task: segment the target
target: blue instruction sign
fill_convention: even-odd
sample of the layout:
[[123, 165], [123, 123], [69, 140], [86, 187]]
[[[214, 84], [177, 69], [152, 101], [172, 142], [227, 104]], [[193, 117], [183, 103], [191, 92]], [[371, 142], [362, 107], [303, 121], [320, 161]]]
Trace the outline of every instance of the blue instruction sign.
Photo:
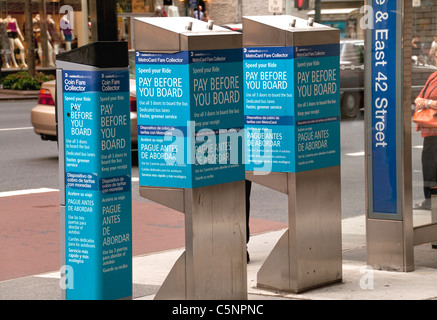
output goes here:
[[293, 106], [294, 96], [294, 79], [293, 52], [292, 47], [263, 47], [258, 48], [243, 48], [243, 69], [245, 80], [244, 94], [245, 98], [245, 142], [246, 150], [245, 155], [246, 171], [285, 172], [291, 170], [294, 165], [295, 152], [294, 147], [294, 110]]
[[243, 63], [245, 82], [244, 92], [245, 104], [245, 142], [246, 170], [272, 172], [298, 172], [339, 165], [340, 159], [339, 56], [339, 44], [334, 44], [288, 47], [252, 47], [244, 48]]
[[62, 82], [64, 107], [65, 189], [65, 262], [73, 271], [72, 278], [73, 282], [68, 285], [66, 291], [66, 299], [118, 299], [132, 296], [132, 234], [131, 153], [129, 91], [129, 74], [127, 70], [109, 71], [85, 71], [63, 70]]
[[243, 127], [243, 99], [242, 95], [243, 83], [241, 68], [242, 55], [240, 49], [184, 51], [171, 54], [161, 53], [136, 52], [136, 80], [138, 119], [139, 167], [140, 185], [163, 187], [193, 188], [235, 181], [244, 180], [244, 166], [241, 154]]

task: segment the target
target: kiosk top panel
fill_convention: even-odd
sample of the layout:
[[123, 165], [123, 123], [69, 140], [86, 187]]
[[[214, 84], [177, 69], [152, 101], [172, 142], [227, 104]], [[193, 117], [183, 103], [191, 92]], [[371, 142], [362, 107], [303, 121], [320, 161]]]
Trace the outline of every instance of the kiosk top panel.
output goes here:
[[126, 68], [129, 66], [128, 47], [127, 42], [119, 41], [100, 41], [91, 43], [57, 55], [56, 57], [57, 61], [69, 62], [79, 64], [100, 68]]
[[206, 22], [188, 17], [154, 18], [135, 18], [134, 22], [135, 26], [135, 42], [136, 50], [140, 51], [157, 52], [175, 52], [189, 50], [194, 50], [234, 48], [241, 48], [242, 44], [241, 38], [241, 34], [222, 27], [213, 25], [213, 21]]
[[[243, 17], [243, 47], [258, 46], [277, 46], [312, 45], [338, 42], [339, 30], [331, 27], [300, 18], [288, 15], [274, 16], [255, 16]], [[308, 32], [312, 33], [311, 37], [308, 37]]]

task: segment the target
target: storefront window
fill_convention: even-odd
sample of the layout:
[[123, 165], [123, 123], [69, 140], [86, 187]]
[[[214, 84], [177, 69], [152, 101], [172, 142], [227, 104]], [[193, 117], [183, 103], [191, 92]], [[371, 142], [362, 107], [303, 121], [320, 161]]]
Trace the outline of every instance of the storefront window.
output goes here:
[[[40, 1], [30, 1], [32, 16], [32, 25], [31, 29], [35, 50], [35, 65], [38, 67], [54, 67], [56, 54], [69, 50], [78, 46], [78, 44], [88, 42], [88, 25], [82, 23], [83, 20], [81, 0], [62, 1], [58, 0], [44, 0]], [[25, 0], [9, 0], [7, 1], [0, 1], [0, 42], [1, 48], [2, 68], [27, 68], [28, 58], [25, 53], [29, 45], [26, 33], [27, 31], [27, 22], [25, 10]]]
[[[30, 0], [31, 6], [33, 27], [32, 34], [35, 45], [35, 67], [54, 67], [56, 54], [64, 52], [91, 42], [91, 20], [89, 16], [89, 0]], [[0, 0], [0, 47], [2, 68], [12, 69], [27, 68], [27, 59], [26, 55], [28, 44], [26, 40], [26, 25], [25, 0]], [[158, 16], [177, 16], [186, 15], [190, 4], [188, 0], [117, 0], [118, 37], [119, 41], [128, 41], [130, 49], [134, 49], [134, 29], [133, 19], [137, 17]], [[40, 33], [44, 25], [48, 32], [46, 36]], [[71, 12], [65, 14], [69, 8]], [[43, 59], [48, 56], [47, 60]]]

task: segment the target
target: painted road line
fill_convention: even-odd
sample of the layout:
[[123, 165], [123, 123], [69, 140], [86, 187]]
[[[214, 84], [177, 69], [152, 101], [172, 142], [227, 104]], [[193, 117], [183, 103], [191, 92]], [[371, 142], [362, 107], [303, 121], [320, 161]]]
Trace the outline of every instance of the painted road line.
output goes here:
[[25, 130], [29, 130], [34, 128], [32, 127], [18, 127], [16, 128], [4, 128], [0, 129], [0, 131], [10, 131]]
[[[347, 153], [346, 156], [350, 156], [354, 157], [363, 156], [365, 155], [365, 152], [364, 151], [360, 151], [360, 152], [351, 153]], [[411, 147], [414, 149], [423, 149], [423, 145], [418, 145]]]
[[345, 154], [348, 156], [358, 157], [359, 156], [364, 156], [365, 154], [365, 152], [363, 151], [359, 151], [361, 152], [349, 153]]
[[[58, 189], [44, 188], [39, 188], [35, 189], [19, 190], [14, 191], [10, 191], [0, 192], [0, 197], [4, 197], [20, 195], [32, 194], [36, 193], [55, 192], [59, 191]], [[137, 182], [139, 181], [139, 177], [132, 177], [132, 182]]]
[[58, 189], [44, 188], [37, 188], [39, 189], [34, 189], [20, 190], [12, 191], [0, 192], [0, 197], [4, 197], [20, 195], [24, 195], [38, 193], [55, 192], [59, 191]]

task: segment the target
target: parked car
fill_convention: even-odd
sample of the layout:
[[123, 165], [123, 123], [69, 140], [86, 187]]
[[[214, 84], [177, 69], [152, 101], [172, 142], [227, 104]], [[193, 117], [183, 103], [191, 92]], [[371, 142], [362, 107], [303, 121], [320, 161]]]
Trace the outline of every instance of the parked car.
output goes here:
[[341, 114], [342, 118], [355, 118], [360, 108], [364, 108], [364, 59], [365, 53], [363, 40], [344, 40], [340, 42], [340, 98]]
[[[364, 108], [364, 81], [365, 77], [364, 66], [365, 49], [364, 48], [364, 40], [352, 39], [345, 39], [340, 42], [340, 96], [341, 112], [342, 118], [355, 118], [359, 110]], [[412, 61], [412, 103], [420, 92], [429, 76], [437, 70], [436, 66], [425, 64], [419, 64]]]
[[[41, 136], [42, 140], [53, 141], [57, 141], [57, 130], [55, 98], [55, 90], [56, 80], [54, 80], [43, 83], [39, 92], [37, 105], [31, 109], [31, 121], [35, 133]], [[131, 129], [131, 139], [132, 149], [137, 149], [138, 140], [137, 131], [137, 123], [136, 100], [135, 79], [130, 79], [130, 107]]]
[[[56, 80], [51, 80], [53, 81], [44, 82], [40, 88], [37, 105], [31, 109], [31, 121], [35, 133], [41, 136], [42, 140], [53, 141], [57, 141], [57, 128], [55, 100], [55, 92]], [[135, 66], [134, 61], [130, 60], [130, 107], [131, 129], [131, 142], [133, 150], [137, 149], [138, 144], [137, 125], [136, 93], [135, 73], [134, 70]], [[134, 59], [132, 54], [130, 54], [130, 59]]]

